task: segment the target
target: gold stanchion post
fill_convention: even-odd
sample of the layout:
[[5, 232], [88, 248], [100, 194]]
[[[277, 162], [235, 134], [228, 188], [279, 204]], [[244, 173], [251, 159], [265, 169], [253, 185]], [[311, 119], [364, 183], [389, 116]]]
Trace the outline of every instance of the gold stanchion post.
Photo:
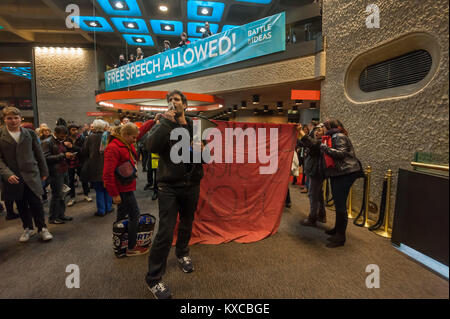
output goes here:
[[385, 214], [384, 223], [384, 227], [374, 231], [376, 234], [386, 238], [391, 238], [392, 236], [392, 229], [389, 229], [389, 224], [390, 206], [390, 202], [391, 188], [392, 178], [393, 174], [391, 169], [389, 169], [386, 174], [387, 180], [387, 188], [386, 201]]
[[352, 204], [352, 187], [351, 187], [349, 192], [348, 199], [347, 204], [348, 202], [348, 210], [347, 208], [348, 218], [351, 219], [355, 217], [353, 217]]
[[364, 227], [368, 228], [368, 227], [372, 226], [373, 222], [370, 222], [368, 217], [369, 215], [369, 211], [370, 191], [370, 187], [371, 175], [372, 169], [371, 171], [371, 166], [368, 166], [366, 170], [367, 180], [367, 191], [365, 201], [365, 218]]

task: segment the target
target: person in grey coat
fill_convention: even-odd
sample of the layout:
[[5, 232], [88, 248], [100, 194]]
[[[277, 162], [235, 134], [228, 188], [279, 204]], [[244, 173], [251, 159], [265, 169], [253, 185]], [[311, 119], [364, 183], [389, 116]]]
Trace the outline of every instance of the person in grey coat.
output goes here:
[[103, 151], [100, 150], [102, 142], [102, 138], [105, 131], [109, 126], [107, 122], [98, 119], [93, 122], [93, 133], [89, 135], [84, 144], [81, 155], [84, 160], [83, 167], [81, 171], [81, 179], [84, 181], [88, 181], [93, 185], [96, 192], [96, 196], [97, 212], [93, 215], [100, 217], [102, 217], [113, 211], [112, 204], [112, 198], [108, 193], [103, 182], [103, 172], [104, 160]]
[[0, 173], [3, 183], [3, 193], [5, 200], [13, 200], [20, 201], [19, 210], [19, 214], [23, 223], [24, 232], [18, 241], [26, 243], [33, 234], [33, 220], [43, 241], [51, 240], [53, 237], [48, 230], [45, 223], [44, 212], [40, 198], [43, 193], [42, 183], [49, 175], [48, 168], [36, 134], [32, 131], [28, 129], [20, 127], [22, 117], [20, 111], [14, 107], [5, 107], [2, 112], [5, 125], [0, 131]]

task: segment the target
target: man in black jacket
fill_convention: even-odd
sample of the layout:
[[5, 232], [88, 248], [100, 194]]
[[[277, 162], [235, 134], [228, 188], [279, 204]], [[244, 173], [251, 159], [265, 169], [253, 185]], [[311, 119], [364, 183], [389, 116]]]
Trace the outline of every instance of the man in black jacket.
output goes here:
[[312, 131], [314, 138], [304, 132], [303, 130], [299, 129], [300, 142], [308, 149], [307, 155], [304, 161], [304, 172], [309, 180], [310, 184], [309, 188], [310, 212], [308, 218], [302, 221], [301, 220], [301, 225], [315, 227], [317, 221], [324, 223], [326, 223], [326, 213], [323, 195], [323, 188], [324, 174], [322, 166], [322, 157], [320, 149], [321, 142], [321, 138], [323, 134], [323, 124], [320, 124]]
[[[81, 134], [78, 133], [79, 129], [79, 126], [75, 124], [70, 124], [68, 127], [68, 132], [69, 134], [64, 142], [64, 146], [65, 145], [68, 152], [76, 155], [72, 159], [68, 161], [69, 168], [68, 169], [68, 177], [70, 190], [69, 193], [70, 199], [67, 205], [69, 207], [75, 204], [76, 200], [75, 201], [76, 194], [75, 177], [76, 175], [81, 176], [82, 159], [81, 156], [82, 149], [85, 141], [85, 137]], [[86, 201], [90, 202], [93, 200], [89, 196], [89, 185], [86, 181], [82, 180], [81, 182], [83, 190], [84, 198]]]
[[[157, 173], [159, 214], [159, 228], [151, 248], [149, 259], [149, 268], [146, 277], [146, 281], [150, 290], [157, 299], [167, 299], [172, 297], [168, 287], [162, 281], [162, 276], [164, 275], [168, 256], [171, 246], [178, 213], [180, 217], [175, 253], [180, 267], [187, 274], [194, 270], [190, 256], [188, 244], [191, 236], [192, 226], [200, 192], [200, 181], [203, 176], [202, 163], [193, 163], [193, 154], [192, 149], [196, 150], [197, 146], [193, 144], [193, 121], [185, 116], [185, 110], [187, 106], [187, 98], [179, 91], [168, 92], [167, 99], [169, 110], [160, 118], [160, 122], [153, 127], [147, 140], [147, 147], [150, 153], [158, 153], [160, 157]], [[189, 135], [191, 150], [188, 162], [175, 163], [171, 157], [171, 148], [179, 142], [170, 139], [171, 131], [183, 127]]]
[[65, 215], [65, 205], [63, 192], [64, 178], [68, 170], [68, 165], [67, 160], [73, 159], [75, 154], [67, 151], [64, 142], [67, 136], [67, 127], [63, 126], [56, 126], [53, 135], [42, 143], [42, 148], [48, 167], [50, 175], [50, 185], [52, 192], [52, 196], [49, 211], [49, 223], [54, 224], [64, 224], [66, 220], [67, 222], [73, 219]]

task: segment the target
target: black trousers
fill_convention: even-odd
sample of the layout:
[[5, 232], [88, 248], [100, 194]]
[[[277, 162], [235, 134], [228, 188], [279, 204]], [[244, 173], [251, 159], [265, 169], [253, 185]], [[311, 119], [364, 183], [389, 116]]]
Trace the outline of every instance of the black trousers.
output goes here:
[[139, 222], [140, 213], [138, 205], [133, 191], [129, 192], [120, 193], [121, 202], [118, 206], [117, 213], [117, 221], [127, 218], [128, 214], [128, 248], [133, 249], [136, 245]]
[[[76, 173], [79, 177], [81, 172], [81, 167], [77, 167], [68, 169], [69, 185], [68, 185], [71, 189], [69, 193], [69, 194], [71, 198], [75, 198], [76, 193], [75, 190], [75, 175]], [[82, 181], [82, 186], [84, 195], [86, 196], [89, 194], [89, 190], [90, 190], [88, 182]]]
[[23, 195], [22, 200], [16, 201], [16, 202], [20, 217], [22, 221], [24, 229], [29, 228], [31, 231], [33, 228], [33, 219], [39, 233], [43, 228], [46, 228], [43, 206], [40, 198], [34, 194], [34, 193], [25, 183], [24, 185]]
[[49, 177], [50, 181], [50, 185], [52, 193], [49, 210], [49, 222], [54, 220], [59, 219], [64, 217], [66, 208], [64, 199], [63, 188], [64, 181], [67, 174], [63, 173], [64, 174], [54, 173]]
[[13, 216], [15, 215], [14, 208], [14, 202], [16, 202], [16, 205], [19, 206], [20, 204], [19, 205], [18, 201], [8, 201], [4, 200], [7, 214], [7, 216]]
[[288, 188], [287, 193], [285, 201], [285, 205], [291, 204], [290, 191], [288, 186]]
[[143, 147], [141, 151], [142, 157], [142, 166], [144, 171], [147, 170], [148, 170], [149, 162], [151, 167], [151, 162], [150, 153], [146, 150]]
[[153, 185], [153, 188], [156, 193], [158, 189], [157, 186], [156, 175], [157, 169], [152, 169], [151, 166], [151, 162], [150, 160], [150, 165], [148, 166], [147, 173], [147, 184], [149, 185]]
[[345, 237], [345, 234], [348, 221], [348, 217], [346, 204], [348, 196], [350, 189], [357, 177], [359, 173], [358, 172], [340, 176], [330, 178], [332, 194], [334, 203], [336, 210], [336, 222], [335, 226], [336, 230], [336, 234]]
[[324, 179], [320, 177], [308, 176], [310, 183], [308, 195], [310, 203], [310, 211], [308, 219], [314, 222], [321, 218], [325, 217], [326, 213], [324, 204], [323, 187], [323, 181]]
[[193, 221], [199, 198], [200, 185], [187, 187], [158, 187], [159, 221], [159, 225], [157, 233], [152, 244], [149, 256], [148, 272], [146, 276], [146, 280], [149, 285], [153, 285], [160, 281], [165, 272], [168, 256], [173, 240], [173, 236], [178, 214], [180, 218], [175, 253], [178, 259], [189, 255], [189, 249], [188, 245], [191, 235]]

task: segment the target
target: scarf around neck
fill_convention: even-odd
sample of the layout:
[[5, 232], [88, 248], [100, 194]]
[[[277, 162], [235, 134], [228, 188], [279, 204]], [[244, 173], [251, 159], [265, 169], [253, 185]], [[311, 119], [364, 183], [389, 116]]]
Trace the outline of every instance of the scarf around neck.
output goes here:
[[111, 138], [113, 138], [117, 139], [121, 142], [126, 146], [130, 153], [130, 155], [135, 161], [137, 160], [137, 156], [134, 152], [133, 149], [130, 144], [127, 143], [120, 135], [116, 134], [110, 134]]

